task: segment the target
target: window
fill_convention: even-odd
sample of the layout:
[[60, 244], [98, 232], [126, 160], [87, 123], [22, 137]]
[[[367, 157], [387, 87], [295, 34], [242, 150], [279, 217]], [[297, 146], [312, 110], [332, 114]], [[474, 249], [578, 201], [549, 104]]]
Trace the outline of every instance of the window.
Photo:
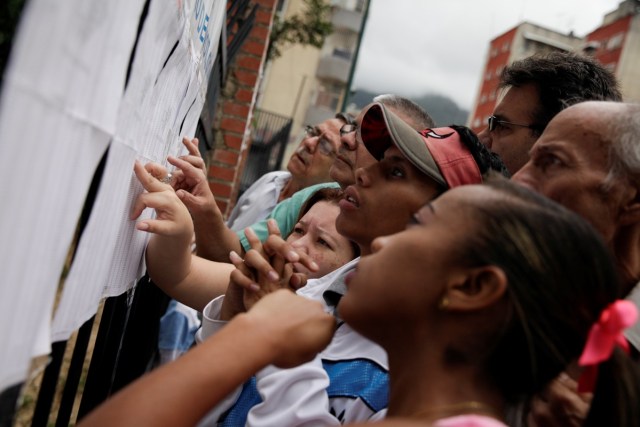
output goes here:
[[621, 47], [624, 35], [623, 33], [617, 33], [617, 34], [611, 37], [606, 44], [606, 49], [609, 50], [613, 50]]
[[333, 51], [332, 55], [343, 59], [348, 60], [350, 61], [352, 57], [352, 53], [348, 50], [340, 48], [334, 48]]
[[344, 88], [340, 85], [328, 83], [325, 83], [319, 87], [316, 98], [315, 105], [319, 107], [324, 107], [336, 111]]

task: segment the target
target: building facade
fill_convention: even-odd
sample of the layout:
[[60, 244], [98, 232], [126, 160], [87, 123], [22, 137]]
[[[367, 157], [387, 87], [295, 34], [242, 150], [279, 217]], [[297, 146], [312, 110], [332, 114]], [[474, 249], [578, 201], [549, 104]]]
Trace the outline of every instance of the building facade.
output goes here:
[[500, 94], [498, 85], [500, 74], [503, 68], [515, 61], [537, 53], [543, 53], [555, 50], [581, 52], [586, 55], [592, 55], [615, 74], [620, 84], [625, 101], [640, 101], [640, 0], [625, 0], [620, 3], [618, 8], [604, 17], [602, 25], [584, 37], [576, 37], [573, 33], [565, 34], [526, 22], [522, 23], [493, 39], [490, 43], [475, 103], [467, 124], [476, 133], [483, 130], [498, 101]]
[[[352, 68], [359, 46], [360, 36], [369, 0], [331, 0], [331, 22], [334, 30], [326, 39], [322, 48], [294, 45], [287, 48], [280, 57], [271, 62], [267, 67], [258, 100], [258, 108], [292, 118], [291, 142], [295, 143], [301, 136], [305, 125], [317, 123], [333, 116], [340, 110], [350, 82]], [[303, 0], [285, 0], [282, 4], [281, 14], [284, 19], [303, 10], [304, 4]]]
[[640, 102], [640, 0], [627, 0], [620, 3], [619, 8], [605, 16], [602, 25], [586, 36], [585, 52], [593, 56], [614, 73], [619, 81], [623, 95], [625, 101]]
[[486, 127], [487, 119], [492, 113], [498, 101], [500, 75], [504, 67], [516, 61], [540, 52], [560, 51], [573, 51], [579, 49], [583, 43], [582, 39], [575, 36], [571, 33], [565, 34], [530, 23], [524, 22], [493, 39], [490, 43], [480, 86], [472, 112], [469, 116], [468, 125], [476, 134]]

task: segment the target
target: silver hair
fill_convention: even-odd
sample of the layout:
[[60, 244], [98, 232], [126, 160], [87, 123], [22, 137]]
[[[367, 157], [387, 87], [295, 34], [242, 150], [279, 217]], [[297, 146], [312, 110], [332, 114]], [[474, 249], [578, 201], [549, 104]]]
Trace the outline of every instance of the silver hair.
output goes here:
[[404, 119], [415, 129], [419, 131], [427, 128], [431, 128], [435, 127], [435, 122], [423, 108], [414, 102], [406, 98], [397, 95], [389, 94], [382, 94], [373, 98], [373, 102], [377, 102], [382, 104], [389, 108], [393, 111], [401, 114], [405, 116]]
[[349, 124], [354, 125], [356, 124], [355, 118], [351, 113], [345, 112], [339, 112], [335, 114], [335, 118], [339, 119], [345, 122], [345, 124]]
[[635, 104], [627, 103], [623, 105], [622, 113], [612, 116], [611, 121], [606, 125], [608, 134], [612, 137], [611, 145], [609, 151], [609, 172], [604, 182], [604, 189], [610, 189], [616, 180], [622, 179], [626, 179], [635, 184], [640, 184], [640, 104]]

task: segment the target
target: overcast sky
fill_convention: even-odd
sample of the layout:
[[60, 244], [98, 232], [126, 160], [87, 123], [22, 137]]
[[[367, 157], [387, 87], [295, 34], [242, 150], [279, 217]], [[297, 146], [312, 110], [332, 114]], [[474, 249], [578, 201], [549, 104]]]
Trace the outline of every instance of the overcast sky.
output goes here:
[[490, 40], [512, 28], [522, 21], [526, 21], [567, 34], [572, 29], [577, 36], [583, 36], [601, 25], [604, 14], [617, 8], [618, 0], [371, 0], [371, 5], [352, 86], [353, 90], [364, 89], [375, 92], [391, 92], [406, 96], [419, 96], [426, 93], [437, 93], [450, 97], [462, 108], [470, 109], [476, 95], [480, 81], [480, 75]]

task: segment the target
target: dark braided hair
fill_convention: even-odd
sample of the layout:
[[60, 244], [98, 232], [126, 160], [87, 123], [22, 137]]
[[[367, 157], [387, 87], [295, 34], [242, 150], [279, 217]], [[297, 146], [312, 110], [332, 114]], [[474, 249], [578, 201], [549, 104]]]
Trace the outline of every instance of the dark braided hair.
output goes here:
[[485, 176], [492, 174], [499, 174], [507, 178], [511, 176], [509, 172], [499, 156], [493, 152], [480, 142], [477, 136], [472, 130], [465, 126], [457, 125], [450, 125], [459, 135], [461, 140], [470, 151], [482, 175]]

